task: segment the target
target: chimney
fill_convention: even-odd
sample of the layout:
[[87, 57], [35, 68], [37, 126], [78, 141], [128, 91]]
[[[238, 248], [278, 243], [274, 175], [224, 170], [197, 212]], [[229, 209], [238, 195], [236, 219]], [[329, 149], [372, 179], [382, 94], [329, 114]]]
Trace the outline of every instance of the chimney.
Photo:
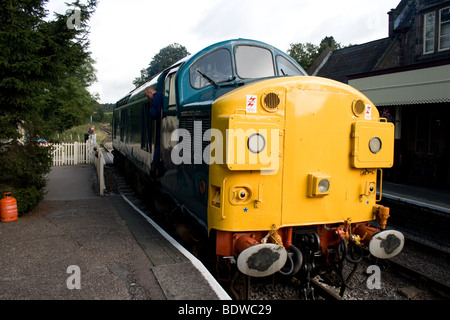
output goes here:
[[389, 36], [390, 38], [394, 38], [395, 37], [394, 32], [394, 25], [395, 21], [399, 15], [396, 9], [392, 9], [388, 12], [389, 18]]

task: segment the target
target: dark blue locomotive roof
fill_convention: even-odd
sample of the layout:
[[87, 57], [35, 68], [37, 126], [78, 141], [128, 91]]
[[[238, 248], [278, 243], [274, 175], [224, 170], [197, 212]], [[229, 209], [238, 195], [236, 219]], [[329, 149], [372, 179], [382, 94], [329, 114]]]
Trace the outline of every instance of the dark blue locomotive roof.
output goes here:
[[212, 101], [225, 93], [243, 85], [263, 78], [294, 75], [308, 75], [290, 56], [278, 49], [263, 42], [246, 39], [235, 39], [216, 43], [209, 46], [190, 56], [185, 57], [144, 84], [130, 92], [116, 103], [116, 108], [137, 100], [144, 99], [144, 89], [151, 85], [155, 87], [157, 91], [163, 91], [165, 78], [168, 73], [177, 72], [176, 79], [177, 91], [177, 101], [179, 105], [187, 105], [194, 103]]

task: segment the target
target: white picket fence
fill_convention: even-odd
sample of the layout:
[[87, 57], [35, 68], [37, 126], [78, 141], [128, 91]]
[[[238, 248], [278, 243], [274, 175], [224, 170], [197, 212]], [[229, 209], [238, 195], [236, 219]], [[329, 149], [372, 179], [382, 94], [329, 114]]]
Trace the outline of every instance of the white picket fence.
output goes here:
[[104, 171], [105, 162], [103, 154], [96, 142], [96, 136], [92, 135], [88, 141], [84, 143], [79, 142], [67, 143], [51, 144], [53, 161], [53, 166], [66, 166], [82, 164], [95, 164], [98, 181], [99, 193], [100, 197], [104, 195], [105, 186]]
[[53, 166], [65, 166], [83, 164], [93, 164], [95, 156], [94, 149], [96, 146], [96, 140], [91, 139], [84, 143], [78, 142], [70, 143], [66, 143], [52, 144], [52, 152]]

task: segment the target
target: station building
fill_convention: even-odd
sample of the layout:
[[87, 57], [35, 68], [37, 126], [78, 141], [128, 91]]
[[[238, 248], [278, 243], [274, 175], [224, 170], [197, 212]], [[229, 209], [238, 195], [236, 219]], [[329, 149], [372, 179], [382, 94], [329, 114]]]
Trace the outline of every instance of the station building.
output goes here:
[[382, 117], [395, 124], [395, 156], [393, 168], [384, 171], [384, 178], [392, 182], [444, 188], [450, 188], [450, 0], [402, 0], [395, 9], [388, 12], [389, 35], [385, 38], [333, 51], [329, 49], [324, 51], [309, 71], [309, 74], [329, 78], [349, 84], [364, 93], [377, 107]]

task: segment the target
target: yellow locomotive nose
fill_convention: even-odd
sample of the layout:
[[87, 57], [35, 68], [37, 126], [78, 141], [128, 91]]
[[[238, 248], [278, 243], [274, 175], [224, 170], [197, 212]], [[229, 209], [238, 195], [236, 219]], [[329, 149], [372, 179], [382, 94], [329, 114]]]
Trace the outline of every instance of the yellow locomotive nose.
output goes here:
[[[353, 88], [338, 82], [316, 77], [287, 77], [260, 81], [232, 91], [216, 100], [213, 105], [211, 121], [212, 127], [227, 136], [222, 152], [226, 159], [225, 163], [211, 163], [209, 179], [210, 185], [208, 215], [208, 227], [217, 231], [217, 254], [224, 256], [233, 255], [238, 257], [238, 268], [244, 273], [255, 276], [264, 275], [281, 267], [286, 251], [290, 249], [286, 239], [292, 236], [292, 228], [329, 226], [319, 236], [323, 253], [343, 239], [347, 242], [353, 226], [376, 219], [377, 199], [377, 181], [382, 173], [381, 168], [393, 166], [394, 125], [379, 118], [378, 111], [366, 97]], [[369, 245], [377, 256], [389, 256], [397, 254], [404, 244], [400, 233], [382, 233]], [[284, 244], [273, 243], [264, 245], [259, 242], [274, 225], [283, 237]], [[242, 250], [236, 250], [237, 239], [246, 233], [252, 233], [255, 243]], [[245, 108], [250, 98], [252, 103], [252, 111]], [[333, 230], [340, 232], [338, 238], [333, 235]], [[255, 258], [261, 264], [254, 264]]]

